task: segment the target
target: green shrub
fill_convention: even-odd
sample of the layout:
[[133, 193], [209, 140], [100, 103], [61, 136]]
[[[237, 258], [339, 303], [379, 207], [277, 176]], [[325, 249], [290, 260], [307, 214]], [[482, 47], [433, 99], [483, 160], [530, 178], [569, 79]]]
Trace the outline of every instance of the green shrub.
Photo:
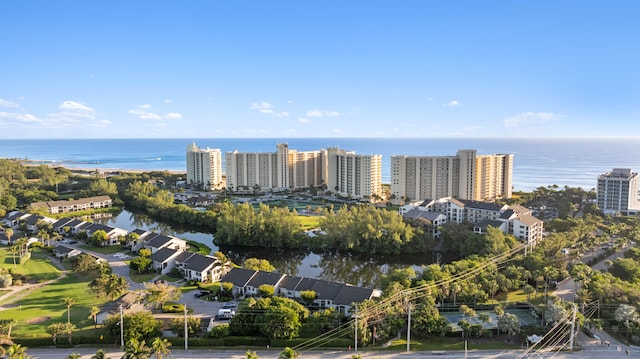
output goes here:
[[263, 347], [270, 343], [268, 339], [263, 337], [239, 336], [232, 336], [223, 338], [225, 346], [261, 346]]
[[[165, 313], [183, 313], [184, 311], [184, 304], [177, 303], [173, 302], [166, 302], [162, 307], [162, 311]], [[193, 312], [193, 309], [187, 307], [187, 313], [189, 314]]]
[[[304, 343], [311, 340], [317, 340], [313, 338], [295, 338], [297, 339], [284, 340], [280, 340], [274, 339], [270, 341], [272, 347], [295, 347]], [[317, 343], [314, 345], [321, 347], [347, 347], [353, 344], [353, 340], [348, 338], [337, 338], [327, 342]]]
[[52, 338], [48, 336], [46, 337], [24, 338], [12, 338], [13, 342], [27, 347], [36, 347], [49, 346], [53, 345]]
[[214, 326], [210, 332], [208, 333], [208, 337], [213, 338], [221, 338], [226, 337], [230, 335], [229, 324], [221, 324], [223, 325]]

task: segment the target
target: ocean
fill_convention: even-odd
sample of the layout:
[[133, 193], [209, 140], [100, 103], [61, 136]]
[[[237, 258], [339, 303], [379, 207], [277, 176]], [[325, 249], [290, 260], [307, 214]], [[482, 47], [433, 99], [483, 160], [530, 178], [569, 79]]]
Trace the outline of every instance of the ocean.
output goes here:
[[632, 138], [524, 138], [512, 139], [482, 138], [257, 138], [151, 139], [38, 139], [20, 140], [0, 139], [0, 158], [26, 159], [49, 164], [59, 164], [72, 168], [186, 171], [186, 147], [194, 141], [198, 147], [220, 148], [223, 154], [228, 151], [253, 152], [275, 152], [277, 143], [287, 143], [291, 149], [310, 151], [334, 146], [361, 154], [381, 154], [383, 158], [382, 183], [390, 183], [390, 155], [455, 155], [459, 149], [476, 149], [478, 154], [510, 153], [514, 155], [513, 182], [515, 191], [530, 191], [536, 188], [552, 185], [578, 187], [588, 190], [596, 187], [598, 175], [616, 168], [630, 168], [635, 172], [640, 171], [640, 137]]

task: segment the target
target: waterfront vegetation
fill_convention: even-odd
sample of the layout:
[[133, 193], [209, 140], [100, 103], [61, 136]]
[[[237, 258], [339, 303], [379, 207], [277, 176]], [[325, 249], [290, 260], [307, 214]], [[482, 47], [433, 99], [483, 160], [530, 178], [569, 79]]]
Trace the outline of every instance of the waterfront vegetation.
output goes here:
[[[461, 349], [460, 333], [452, 333], [443, 311], [463, 312], [463, 319], [457, 324], [464, 329], [463, 335], [471, 340], [470, 348], [511, 348], [516, 341], [500, 337], [500, 331], [483, 329], [471, 324], [471, 318], [481, 319], [472, 307], [508, 307], [516, 302], [529, 305], [547, 323], [553, 323], [557, 313], [569, 311], [571, 304], [558, 301], [552, 294], [554, 283], [571, 275], [582, 286], [575, 299], [580, 306], [582, 319], [589, 327], [622, 328], [621, 335], [634, 344], [640, 341], [640, 321], [633, 315], [640, 301], [640, 250], [630, 249], [623, 257], [613, 260], [604, 272], [594, 271], [583, 263], [592, 264], [638, 239], [640, 227], [637, 217], [603, 217], [592, 204], [593, 192], [570, 188], [542, 187], [530, 193], [520, 193], [508, 202], [533, 206], [540, 209], [539, 216], [546, 218], [547, 237], [525, 255], [520, 250], [503, 263], [492, 263], [491, 258], [519, 248], [520, 242], [496, 229], [489, 229], [485, 235], [476, 235], [468, 225], [446, 227], [442, 229], [444, 239], [437, 241], [427, 235], [429, 223], [407, 223], [395, 211], [375, 208], [366, 204], [324, 206], [309, 216], [301, 216], [284, 206], [237, 204], [222, 200], [202, 212], [174, 203], [172, 189], [157, 187], [151, 179], [171, 184], [175, 176], [167, 173], [129, 174], [108, 179], [76, 176], [63, 169], [27, 168], [11, 161], [0, 160], [0, 214], [18, 206], [24, 207], [34, 200], [57, 199], [56, 189], [89, 195], [109, 194], [129, 207], [135, 208], [155, 218], [214, 232], [217, 243], [270, 248], [314, 248], [374, 254], [430, 253], [437, 247], [454, 259], [443, 265], [431, 264], [417, 271], [410, 267], [394, 270], [372, 281], [383, 291], [382, 298], [360, 302], [358, 329], [350, 319], [330, 310], [311, 310], [298, 303], [271, 298], [265, 287], [263, 298], [248, 298], [239, 307], [237, 316], [201, 342], [249, 344], [264, 336], [274, 345], [292, 346], [324, 333], [336, 330], [344, 343], [351, 343], [355, 329], [361, 345], [383, 345], [404, 349], [406, 342], [393, 341], [406, 325], [406, 295], [412, 292], [412, 348], [434, 350]], [[6, 302], [12, 306], [0, 312], [0, 319], [16, 319], [11, 336], [16, 340], [50, 339], [51, 325], [68, 321], [75, 326], [74, 337], [96, 343], [100, 334], [105, 336], [105, 342], [116, 343], [116, 318], [110, 319], [111, 325], [95, 329], [91, 308], [103, 306], [126, 291], [125, 283], [102, 266], [93, 270], [79, 271], [64, 263], [68, 271], [64, 276], [52, 263], [50, 252], [45, 248], [31, 248], [32, 259], [14, 266], [10, 249], [0, 248], [0, 270], [25, 283], [54, 282], [26, 290]], [[126, 338], [151, 339], [161, 327], [145, 314], [124, 319], [130, 329], [147, 327], [153, 329]], [[503, 310], [497, 327], [517, 334], [521, 329], [510, 325]], [[120, 251], [119, 247], [98, 247], [82, 244], [85, 248], [107, 255]], [[219, 283], [199, 288], [222, 288], [221, 297], [229, 298], [228, 285]], [[321, 228], [325, 233], [314, 237], [301, 234], [305, 228]], [[151, 274], [133, 273], [134, 280], [149, 280]], [[522, 329], [525, 333], [546, 331], [544, 326]], [[595, 304], [601, 309], [599, 319], [593, 316]], [[247, 264], [268, 267], [258, 260]], [[180, 288], [182, 292], [196, 289], [191, 286]], [[343, 265], [349, 271], [349, 261], [345, 258]]]

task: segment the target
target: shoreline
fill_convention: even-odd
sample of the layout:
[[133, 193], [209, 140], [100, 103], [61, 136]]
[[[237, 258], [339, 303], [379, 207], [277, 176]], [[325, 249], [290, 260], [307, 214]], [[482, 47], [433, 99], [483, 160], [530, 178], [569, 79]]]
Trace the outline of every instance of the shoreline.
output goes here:
[[71, 166], [60, 163], [43, 163], [43, 161], [19, 161], [25, 166], [33, 166], [46, 165], [51, 168], [63, 168], [68, 170], [73, 173], [90, 174], [108, 174], [129, 173], [133, 173], [137, 174], [141, 173], [160, 172], [168, 172], [175, 175], [181, 174], [186, 175], [186, 170], [170, 170], [166, 169], [162, 170], [156, 169], [148, 169], [120, 168], [84, 167], [79, 167]]

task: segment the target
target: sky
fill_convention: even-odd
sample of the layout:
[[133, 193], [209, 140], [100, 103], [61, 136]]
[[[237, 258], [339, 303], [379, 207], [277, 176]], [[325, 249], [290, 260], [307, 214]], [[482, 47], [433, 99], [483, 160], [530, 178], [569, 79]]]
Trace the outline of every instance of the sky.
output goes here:
[[0, 140], [43, 138], [256, 138], [343, 137], [557, 137], [640, 136], [640, 1], [541, 0], [533, 1], [379, 1], [375, 0], [243, 1], [174, 1], [152, 0], [121, 1], [3, 0], [0, 9]]

